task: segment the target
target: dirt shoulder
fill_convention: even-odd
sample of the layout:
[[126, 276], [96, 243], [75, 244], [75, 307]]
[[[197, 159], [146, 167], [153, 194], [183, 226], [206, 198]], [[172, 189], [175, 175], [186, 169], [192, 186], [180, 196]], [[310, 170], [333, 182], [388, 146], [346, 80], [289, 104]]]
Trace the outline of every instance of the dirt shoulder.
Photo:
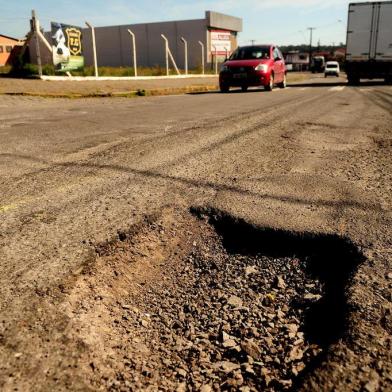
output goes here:
[[[114, 96], [116, 97], [142, 94], [153, 95], [160, 95], [177, 94], [191, 92], [205, 92], [217, 89], [219, 84], [218, 77], [209, 77], [172, 79], [108, 81], [109, 80], [95, 81], [46, 81], [34, 79], [0, 78], [0, 94], [52, 97], [68, 97], [72, 98], [85, 97], [107, 97]], [[288, 75], [288, 82], [293, 83], [310, 79], [311, 75], [302, 73]]]

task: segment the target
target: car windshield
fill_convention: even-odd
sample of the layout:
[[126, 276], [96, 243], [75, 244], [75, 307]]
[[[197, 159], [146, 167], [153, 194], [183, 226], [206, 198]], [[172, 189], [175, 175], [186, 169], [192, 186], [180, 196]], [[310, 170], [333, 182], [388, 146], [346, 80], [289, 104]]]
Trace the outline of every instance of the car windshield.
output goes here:
[[269, 59], [270, 57], [270, 48], [268, 47], [257, 46], [254, 46], [250, 47], [241, 47], [236, 50], [230, 57], [230, 60], [242, 60], [263, 59]]
[[330, 68], [337, 68], [337, 64], [327, 64], [327, 66], [325, 67]]

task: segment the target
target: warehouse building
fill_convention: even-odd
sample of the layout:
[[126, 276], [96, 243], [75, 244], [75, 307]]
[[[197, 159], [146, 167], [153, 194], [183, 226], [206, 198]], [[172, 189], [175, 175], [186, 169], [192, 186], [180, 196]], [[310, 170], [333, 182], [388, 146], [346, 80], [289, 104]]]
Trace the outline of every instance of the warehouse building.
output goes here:
[[[96, 27], [95, 31], [98, 66], [124, 67], [132, 65], [132, 52], [131, 39], [128, 29], [136, 35], [137, 56], [138, 66], [146, 67], [165, 66], [165, 55], [164, 42], [161, 36], [162, 33], [168, 38], [171, 52], [179, 68], [184, 68], [184, 46], [181, 37], [188, 41], [188, 58], [190, 68], [195, 68], [201, 65], [202, 59], [202, 48], [198, 41], [204, 43], [206, 63], [211, 63], [216, 55], [221, 61], [237, 47], [237, 34], [242, 31], [242, 19], [207, 10], [204, 19], [135, 24], [116, 26]], [[84, 28], [82, 42], [85, 65], [93, 65], [92, 35], [90, 29]], [[51, 55], [45, 46], [41, 44], [41, 51], [44, 63], [51, 63]], [[36, 62], [35, 43], [33, 39], [30, 43], [30, 54], [32, 62]], [[51, 43], [51, 33], [47, 31], [45, 35]]]
[[19, 40], [5, 35], [0, 34], [0, 66], [4, 66], [11, 63], [12, 59], [12, 57], [16, 55], [17, 50], [20, 48], [23, 43]]

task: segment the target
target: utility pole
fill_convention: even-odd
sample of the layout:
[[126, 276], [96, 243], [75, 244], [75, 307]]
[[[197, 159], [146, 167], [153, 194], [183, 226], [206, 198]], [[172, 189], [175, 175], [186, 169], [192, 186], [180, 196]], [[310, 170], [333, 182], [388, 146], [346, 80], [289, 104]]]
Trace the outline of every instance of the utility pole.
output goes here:
[[42, 77], [42, 65], [40, 47], [39, 34], [38, 32], [40, 28], [39, 21], [37, 20], [35, 10], [32, 10], [32, 26], [31, 26], [34, 33], [36, 45], [36, 49], [37, 63], [38, 68], [39, 76]]
[[309, 69], [311, 65], [312, 53], [312, 49], [313, 35], [313, 31], [317, 29], [314, 27], [309, 27], [308, 29], [310, 32], [310, 37], [309, 54]]
[[251, 41], [251, 45], [254, 46], [256, 41], [257, 40], [252, 39]]

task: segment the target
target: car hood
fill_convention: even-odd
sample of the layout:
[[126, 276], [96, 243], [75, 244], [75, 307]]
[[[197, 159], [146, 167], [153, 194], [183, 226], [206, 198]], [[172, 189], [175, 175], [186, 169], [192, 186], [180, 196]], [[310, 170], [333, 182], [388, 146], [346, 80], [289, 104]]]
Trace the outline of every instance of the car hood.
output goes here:
[[271, 60], [269, 59], [258, 59], [253, 60], [230, 60], [225, 62], [224, 65], [225, 65], [232, 68], [243, 67], [255, 67], [260, 64], [270, 64]]

